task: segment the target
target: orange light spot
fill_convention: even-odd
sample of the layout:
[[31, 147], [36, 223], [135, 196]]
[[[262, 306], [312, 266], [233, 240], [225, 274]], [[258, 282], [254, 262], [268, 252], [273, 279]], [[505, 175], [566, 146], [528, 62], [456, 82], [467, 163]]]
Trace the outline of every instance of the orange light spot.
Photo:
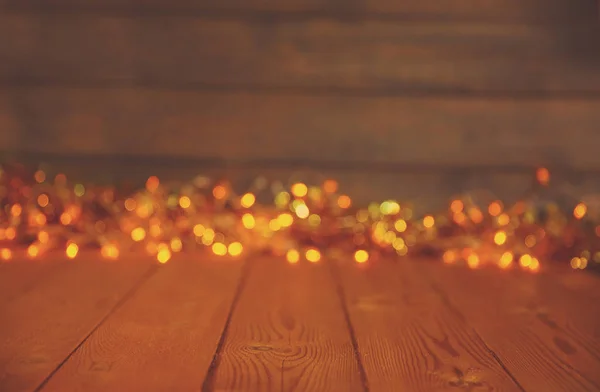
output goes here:
[[15, 239], [16, 237], [16, 229], [13, 227], [9, 227], [4, 231], [4, 235], [6, 239], [11, 241]]
[[220, 200], [224, 199], [227, 195], [227, 189], [222, 185], [218, 185], [213, 188], [213, 195], [216, 199]]
[[11, 215], [16, 216], [14, 217], [20, 216], [22, 212], [22, 208], [20, 204], [14, 204], [11, 208]]
[[351, 201], [350, 197], [346, 195], [342, 195], [338, 197], [338, 206], [343, 209], [346, 209], [350, 207], [352, 202]]
[[159, 250], [158, 251], [157, 256], [156, 256], [159, 263], [163, 264], [168, 262], [171, 258], [171, 253], [169, 249], [165, 247], [164, 247]]
[[299, 252], [298, 251], [294, 249], [291, 249], [287, 251], [286, 256], [287, 261], [291, 264], [295, 264], [298, 263], [300, 256]]
[[155, 192], [158, 188], [160, 185], [160, 180], [155, 176], [151, 176], [147, 179], [146, 184], [146, 189], [150, 192]]
[[532, 262], [532, 258], [530, 255], [526, 254], [525, 254], [521, 256], [519, 260], [519, 264], [523, 267], [526, 268], [530, 266]]
[[37, 245], [33, 244], [28, 247], [27, 252], [29, 257], [34, 258], [38, 256], [39, 254], [39, 248]]
[[297, 197], [301, 198], [306, 196], [308, 191], [308, 190], [307, 186], [303, 183], [296, 183], [292, 185], [291, 190], [292, 194], [296, 197]]
[[242, 207], [247, 208], [249, 208], [253, 206], [256, 200], [255, 195], [251, 193], [247, 193], [241, 197], [241, 203]]
[[72, 218], [70, 214], [66, 212], [65, 212], [61, 214], [60, 218], [61, 224], [65, 225], [66, 226], [72, 223]]
[[39, 206], [43, 208], [47, 206], [49, 203], [49, 197], [45, 194], [40, 194], [37, 199], [37, 202]]
[[135, 200], [131, 198], [129, 198], [125, 200], [124, 205], [126, 210], [130, 212], [134, 211], [136, 208], [137, 204]]
[[329, 179], [330, 180], [326, 180], [323, 184], [323, 188], [326, 193], [333, 193], [337, 192], [338, 188], [338, 184], [335, 180]]
[[423, 218], [423, 224], [425, 228], [431, 228], [434, 226], [435, 222], [433, 216], [428, 215]]
[[72, 259], [76, 257], [79, 251], [79, 249], [78, 245], [74, 243], [70, 243], [67, 247], [66, 249], [66, 253], [67, 257]]
[[470, 268], [476, 268], [479, 266], [480, 262], [480, 260], [477, 254], [473, 253], [471, 253], [467, 258], [467, 263]]
[[576, 219], [581, 219], [585, 216], [587, 212], [587, 208], [585, 204], [581, 203], [578, 203], [574, 209], [573, 214]]
[[369, 257], [369, 255], [367, 251], [363, 250], [357, 250], [354, 255], [354, 258], [357, 263], [365, 263], [368, 261]]
[[179, 200], [179, 205], [181, 208], [186, 209], [190, 207], [191, 205], [191, 199], [187, 196], [181, 196]]
[[468, 213], [470, 218], [474, 223], [478, 224], [482, 222], [483, 220], [483, 215], [481, 211], [479, 209], [475, 208], [471, 208]]
[[104, 258], [111, 259], [117, 259], [119, 255], [119, 250], [116, 245], [112, 244], [105, 244], [101, 249], [101, 254]]
[[42, 170], [38, 170], [34, 175], [34, 178], [37, 183], [42, 183], [46, 180], [46, 176], [44, 172]]
[[548, 184], [550, 180], [550, 173], [548, 169], [543, 167], [537, 169], [536, 174], [536, 178], [538, 182], [542, 185], [548, 185]]
[[507, 237], [506, 233], [503, 231], [499, 231], [495, 234], [494, 239], [494, 241], [496, 245], [502, 245], [506, 243]]
[[1, 259], [6, 261], [11, 259], [12, 257], [12, 252], [11, 250], [7, 248], [2, 248], [4, 249], [0, 249], [0, 257]]
[[497, 221], [500, 226], [505, 226], [509, 224], [510, 222], [510, 218], [506, 213], [502, 213], [499, 217], [498, 215]]
[[500, 267], [504, 269], [510, 267], [513, 262], [514, 258], [512, 253], [510, 252], [504, 252], [500, 258], [499, 265]]
[[50, 238], [48, 232], [41, 230], [38, 234], [38, 241], [43, 244], [48, 243]]
[[457, 214], [463, 211], [464, 207], [464, 203], [460, 200], [453, 200], [450, 205], [450, 209], [453, 213]]
[[495, 201], [489, 204], [488, 211], [490, 215], [495, 217], [501, 214], [502, 210], [502, 205], [499, 201]]
[[531, 262], [529, 266], [529, 269], [533, 272], [537, 272], [540, 268], [540, 264], [538, 259], [536, 258], [532, 258]]
[[305, 256], [308, 261], [314, 263], [318, 262], [321, 258], [321, 253], [316, 249], [310, 249], [306, 251]]
[[131, 235], [132, 240], [138, 242], [143, 240], [146, 236], [146, 232], [143, 228], [139, 227], [132, 230]]
[[453, 263], [457, 260], [457, 257], [456, 252], [455, 252], [451, 250], [446, 250], [442, 256], [443, 258], [444, 263], [450, 264]]

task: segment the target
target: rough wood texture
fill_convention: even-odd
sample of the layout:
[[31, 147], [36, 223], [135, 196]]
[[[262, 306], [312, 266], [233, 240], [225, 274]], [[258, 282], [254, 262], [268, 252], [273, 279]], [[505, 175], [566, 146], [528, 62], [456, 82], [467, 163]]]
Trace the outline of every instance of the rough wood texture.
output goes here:
[[541, 274], [537, 276], [516, 271], [512, 273], [486, 269], [475, 271], [468, 271], [462, 268], [443, 268], [438, 264], [421, 264], [419, 270], [433, 280], [435, 289], [446, 297], [448, 305], [461, 310], [471, 325], [486, 339], [491, 349], [495, 351], [508, 369], [518, 380], [525, 390], [540, 391], [600, 390], [600, 358], [596, 341], [600, 320], [596, 317], [597, 305], [589, 306], [577, 305], [576, 311], [568, 310], [578, 300], [574, 297], [557, 301], [562, 296], [568, 296], [567, 292], [552, 284], [554, 277], [550, 274]]
[[131, 260], [127, 263], [106, 263], [93, 258], [73, 262], [59, 273], [50, 274], [33, 289], [24, 293], [3, 306], [0, 327], [0, 389], [6, 391], [23, 391], [32, 390], [45, 380], [94, 328], [111, 310], [143, 277], [147, 273], [149, 265]]
[[288, 265], [280, 259], [257, 257], [254, 261], [247, 280], [228, 327], [223, 351], [219, 355], [216, 371], [208, 380], [205, 390], [268, 391], [362, 391], [360, 374], [340, 302], [325, 264], [306, 264]]
[[162, 267], [117, 311], [94, 333], [54, 376], [44, 389], [50, 391], [103, 391], [120, 390], [137, 391], [198, 390], [201, 386], [212, 359], [225, 324], [239, 279], [242, 260], [198, 260], [189, 255], [181, 255]]
[[369, 382], [370, 390], [395, 392], [401, 390], [417, 392], [463, 390], [494, 391], [518, 391], [520, 387], [505, 370], [481, 337], [472, 329], [460, 311], [456, 313], [444, 303], [445, 298], [441, 297], [413, 270], [406, 267], [407, 261], [378, 260], [370, 265], [361, 266], [342, 263], [338, 268], [358, 346]]
[[21, 135], [21, 150], [32, 152], [123, 154], [224, 159], [232, 161], [256, 160], [338, 162], [357, 164], [368, 162], [376, 164], [402, 163], [448, 165], [535, 165], [551, 163], [584, 169], [600, 169], [600, 156], [597, 152], [600, 141], [597, 125], [600, 120], [600, 100], [553, 100], [406, 98], [394, 97], [310, 96], [233, 93], [209, 93], [135, 89], [69, 89], [35, 88], [4, 90], [0, 96], [11, 104], [8, 121], [1, 125], [4, 132]]
[[132, 84], [171, 87], [236, 86], [287, 87], [305, 89], [366, 89], [385, 93], [491, 91], [515, 92], [524, 91], [600, 91], [600, 29], [593, 25], [556, 26], [525, 24], [508, 25], [479, 23], [366, 21], [359, 23], [328, 21], [268, 21], [214, 20], [202, 18], [162, 17], [141, 18], [70, 15], [47, 15], [10, 14], [0, 16], [0, 35], [12, 37], [1, 44], [0, 82], [15, 84], [24, 83], [42, 83], [81, 85], [98, 84], [127, 86]]
[[573, 21], [580, 19], [592, 19], [596, 0], [440, 0], [427, 2], [418, 0], [406, 0], [402, 1], [384, 0], [336, 1], [326, 0], [290, 0], [286, 1], [272, 0], [207, 0], [201, 1], [187, 0], [90, 0], [83, 2], [76, 0], [0, 0], [0, 6], [10, 9], [49, 10], [65, 10], [82, 9], [92, 11], [127, 11], [135, 13], [154, 12], [159, 13], [222, 12], [237, 14], [251, 12], [269, 12], [296, 15], [304, 13], [330, 14], [335, 15], [353, 14], [359, 17], [366, 15], [382, 15], [390, 17], [410, 17], [454, 19], [496, 20]]

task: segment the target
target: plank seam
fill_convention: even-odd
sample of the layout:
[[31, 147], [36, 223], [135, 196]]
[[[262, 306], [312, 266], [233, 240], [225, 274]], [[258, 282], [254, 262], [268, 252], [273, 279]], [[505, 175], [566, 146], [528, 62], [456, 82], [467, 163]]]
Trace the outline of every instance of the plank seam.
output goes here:
[[456, 308], [447, 295], [427, 274], [421, 274], [428, 281], [429, 285], [438, 296], [449, 311], [461, 320], [465, 321], [465, 325], [472, 330], [474, 334], [493, 359], [503, 370], [518, 388], [521, 392], [526, 392], [526, 391], [516, 378], [509, 370], [497, 353], [493, 350], [483, 338], [476, 329], [467, 324], [467, 319], [463, 313], [457, 308]]
[[75, 347], [48, 375], [39, 385], [38, 387], [34, 389], [34, 392], [39, 392], [45, 387], [50, 380], [68, 361], [89, 339], [109, 318], [113, 314], [127, 302], [148, 279], [157, 272], [159, 265], [153, 265], [147, 270], [121, 298], [107, 313]]
[[225, 323], [211, 362], [207, 370], [205, 378], [201, 387], [201, 392], [208, 392], [213, 391], [216, 373], [220, 363], [221, 354], [224, 348], [232, 318], [242, 293], [246, 285], [250, 272], [251, 268], [254, 264], [255, 256], [246, 260], [237, 286], [231, 304]]
[[345, 291], [344, 291], [338, 269], [334, 266], [332, 261], [327, 261], [332, 279], [334, 283], [344, 317], [351, 341], [354, 355], [359, 371], [360, 378], [364, 392], [369, 392], [370, 388], [368, 379], [361, 357], [355, 330], [351, 321], [351, 317], [347, 307]]

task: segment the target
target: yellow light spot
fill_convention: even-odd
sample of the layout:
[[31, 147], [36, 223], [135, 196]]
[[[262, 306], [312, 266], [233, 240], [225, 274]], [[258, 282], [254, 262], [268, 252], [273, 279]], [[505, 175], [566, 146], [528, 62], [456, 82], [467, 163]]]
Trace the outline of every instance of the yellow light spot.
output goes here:
[[308, 208], [305, 204], [300, 204], [295, 208], [295, 212], [298, 217], [302, 219], [306, 219], [309, 216], [310, 212]]
[[48, 243], [50, 237], [48, 232], [41, 230], [38, 234], [38, 241], [43, 244]]
[[394, 228], [400, 233], [404, 232], [407, 228], [407, 224], [405, 220], [401, 219], [400, 219], [396, 221], [394, 225]]
[[239, 242], [232, 242], [228, 247], [228, 253], [232, 256], [238, 256], [242, 253], [243, 249], [243, 247], [241, 243]]
[[328, 179], [330, 180], [326, 180], [323, 184], [323, 188], [326, 193], [330, 193], [331, 194], [337, 192], [338, 188], [338, 183], [334, 180]]
[[354, 255], [354, 258], [357, 263], [365, 263], [368, 261], [369, 257], [369, 255], [367, 251], [363, 250], [357, 250]]
[[132, 230], [131, 235], [132, 240], [138, 242], [143, 240], [146, 236], [146, 232], [143, 228], [139, 227]]
[[471, 253], [467, 258], [467, 263], [470, 268], [476, 268], [479, 266], [480, 262], [480, 260], [477, 254], [473, 253]]
[[532, 258], [531, 262], [529, 266], [529, 269], [534, 272], [536, 272], [539, 270], [540, 266], [539, 260], [536, 258]]
[[255, 195], [251, 193], [247, 193], [241, 197], [241, 203], [242, 207], [247, 208], [249, 208], [253, 206], [256, 200]]
[[169, 249], [164, 247], [159, 250], [158, 251], [157, 256], [156, 256], [159, 263], [163, 264], [167, 262], [171, 259], [171, 253]]
[[281, 227], [288, 227], [292, 225], [294, 220], [292, 215], [288, 213], [283, 213], [279, 215], [277, 219]]
[[578, 269], [581, 267], [582, 263], [581, 259], [578, 257], [573, 257], [570, 262], [571, 267], [574, 269]]
[[191, 205], [191, 199], [187, 196], [181, 196], [179, 199], [179, 206], [184, 209], [186, 209], [190, 207]]
[[386, 201], [384, 201], [379, 207], [381, 214], [386, 215], [393, 215], [399, 213], [400, 209], [400, 205], [397, 202], [390, 200]]
[[12, 252], [10, 249], [6, 248], [2, 248], [1, 250], [0, 248], [0, 258], [3, 260], [10, 260], [12, 257]]
[[214, 254], [219, 256], [223, 256], [227, 254], [227, 247], [225, 244], [217, 242], [212, 245], [212, 250]]
[[206, 229], [205, 228], [202, 224], [196, 224], [193, 228], [193, 232], [195, 236], [200, 237], [204, 235]]
[[16, 217], [21, 215], [22, 211], [22, 208], [20, 204], [14, 204], [11, 208], [11, 215]]
[[502, 268], [508, 268], [512, 263], [514, 258], [512, 253], [510, 252], [504, 252], [501, 256], [500, 258], [499, 265]]
[[428, 215], [423, 218], [423, 224], [425, 228], [431, 228], [434, 226], [435, 222], [434, 218], [432, 216]]
[[346, 209], [350, 207], [352, 202], [351, 201], [350, 197], [346, 195], [342, 195], [338, 197], [338, 206], [343, 209]]
[[181, 251], [183, 247], [183, 245], [181, 239], [177, 237], [175, 237], [171, 239], [170, 244], [171, 250], [176, 253]]
[[316, 249], [308, 249], [305, 254], [306, 259], [310, 262], [314, 263], [318, 262], [321, 258], [321, 256], [320, 252]]
[[582, 203], [579, 203], [574, 209], [573, 214], [576, 219], [581, 219], [586, 215], [587, 209], [586, 205]]
[[502, 205], [500, 201], [495, 201], [489, 204], [488, 211], [491, 216], [496, 217], [502, 213]]
[[454, 213], [456, 214], [462, 212], [464, 208], [464, 203], [460, 200], [453, 200], [450, 205], [450, 210]]
[[39, 170], [34, 174], [34, 177], [36, 182], [41, 184], [42, 183], [46, 180], [46, 176], [44, 172], [45, 171]]
[[525, 254], [521, 256], [519, 260], [519, 263], [522, 267], [526, 268], [530, 266], [532, 262], [532, 258], [529, 254]]
[[497, 221], [500, 226], [505, 226], [509, 224], [510, 223], [510, 219], [509, 217], [506, 213], [502, 213], [499, 217], [498, 215]]
[[286, 256], [287, 261], [291, 264], [295, 264], [299, 261], [300, 255], [298, 251], [294, 249], [291, 249], [287, 251]]
[[214, 195], [215, 199], [220, 200], [224, 199], [227, 195], [227, 189], [222, 185], [218, 185], [213, 188], [213, 197]]
[[40, 194], [37, 199], [38, 205], [43, 208], [49, 205], [49, 197], [45, 194]]
[[69, 243], [67, 247], [65, 252], [67, 256], [67, 257], [72, 259], [76, 257], [79, 251], [79, 248], [77, 244], [73, 243]]
[[254, 228], [256, 223], [255, 220], [255, 219], [252, 214], [247, 213], [242, 216], [242, 221], [243, 225], [246, 229], [250, 229]]
[[506, 233], [503, 231], [497, 231], [494, 237], [494, 241], [496, 245], [502, 245], [506, 243], [507, 237]]
[[536, 174], [536, 178], [538, 182], [539, 183], [543, 185], [548, 185], [548, 184], [550, 180], [550, 174], [549, 170], [543, 167], [537, 169]]
[[28, 247], [27, 252], [29, 257], [34, 258], [38, 256], [39, 254], [39, 248], [37, 245], [33, 244]]
[[405, 241], [401, 238], [398, 237], [393, 240], [392, 243], [393, 248], [397, 250], [404, 248], [406, 246]]
[[134, 211], [136, 208], [137, 204], [135, 200], [131, 198], [129, 198], [125, 200], [124, 205], [126, 210], [130, 212]]
[[85, 189], [84, 185], [80, 184], [76, 184], [74, 188], [74, 192], [77, 197], [82, 197], [85, 193]]
[[307, 186], [303, 183], [297, 183], [292, 185], [291, 190], [292, 194], [296, 197], [297, 197], [301, 198], [306, 196], [308, 191], [308, 190]]
[[146, 189], [150, 192], [155, 192], [158, 188], [160, 184], [158, 177], [154, 176], [150, 176], [146, 182]]
[[285, 192], [281, 192], [276, 195], [275, 199], [275, 203], [278, 208], [284, 208], [288, 205], [290, 200], [290, 196], [289, 193]]
[[270, 230], [276, 232], [274, 231], [279, 231], [281, 228], [281, 226], [277, 219], [271, 219], [269, 223], [269, 228]]
[[448, 251], [445, 251], [442, 257], [444, 262], [445, 263], [449, 264], [454, 263], [457, 259], [457, 257], [456, 252], [455, 252], [451, 250], [446, 250]]

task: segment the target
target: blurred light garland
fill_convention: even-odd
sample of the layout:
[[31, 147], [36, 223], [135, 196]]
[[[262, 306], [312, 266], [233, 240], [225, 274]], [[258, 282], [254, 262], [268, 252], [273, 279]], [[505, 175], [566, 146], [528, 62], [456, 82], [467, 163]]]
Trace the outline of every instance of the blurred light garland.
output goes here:
[[[293, 264], [303, 261], [316, 263], [326, 256], [346, 257], [357, 263], [373, 262], [385, 256], [425, 256], [438, 258], [445, 263], [463, 263], [472, 268], [491, 263], [505, 269], [514, 267], [534, 272], [540, 270], [542, 262], [567, 262], [575, 269], [582, 269], [595, 264], [600, 266], [600, 220], [591, 216], [585, 202], [577, 202], [571, 210], [562, 209], [553, 201], [540, 202], [535, 196], [507, 205], [491, 196], [464, 195], [449, 201], [446, 211], [416, 217], [411, 203], [388, 200], [361, 208], [354, 207], [350, 196], [338, 193], [338, 182], [330, 179], [314, 187], [298, 181], [285, 188], [280, 182], [270, 183], [259, 177], [245, 193], [236, 194], [227, 181], [214, 181], [202, 175], [185, 184], [163, 184], [156, 176], [149, 177], [143, 189], [128, 192], [123, 189], [69, 183], [65, 175], [59, 174], [50, 179], [44, 170], [29, 172], [21, 165], [4, 165], [0, 171], [0, 260], [9, 261], [22, 251], [29, 258], [39, 258], [49, 252], [59, 250], [72, 259], [77, 257], [81, 249], [96, 248], [105, 259], [115, 260], [124, 252], [146, 253], [161, 263], [167, 263], [175, 253], [193, 250], [205, 250], [222, 257], [235, 257], [249, 253], [268, 253], [280, 256]], [[534, 173], [537, 186], [548, 186], [551, 174], [543, 167]]]

